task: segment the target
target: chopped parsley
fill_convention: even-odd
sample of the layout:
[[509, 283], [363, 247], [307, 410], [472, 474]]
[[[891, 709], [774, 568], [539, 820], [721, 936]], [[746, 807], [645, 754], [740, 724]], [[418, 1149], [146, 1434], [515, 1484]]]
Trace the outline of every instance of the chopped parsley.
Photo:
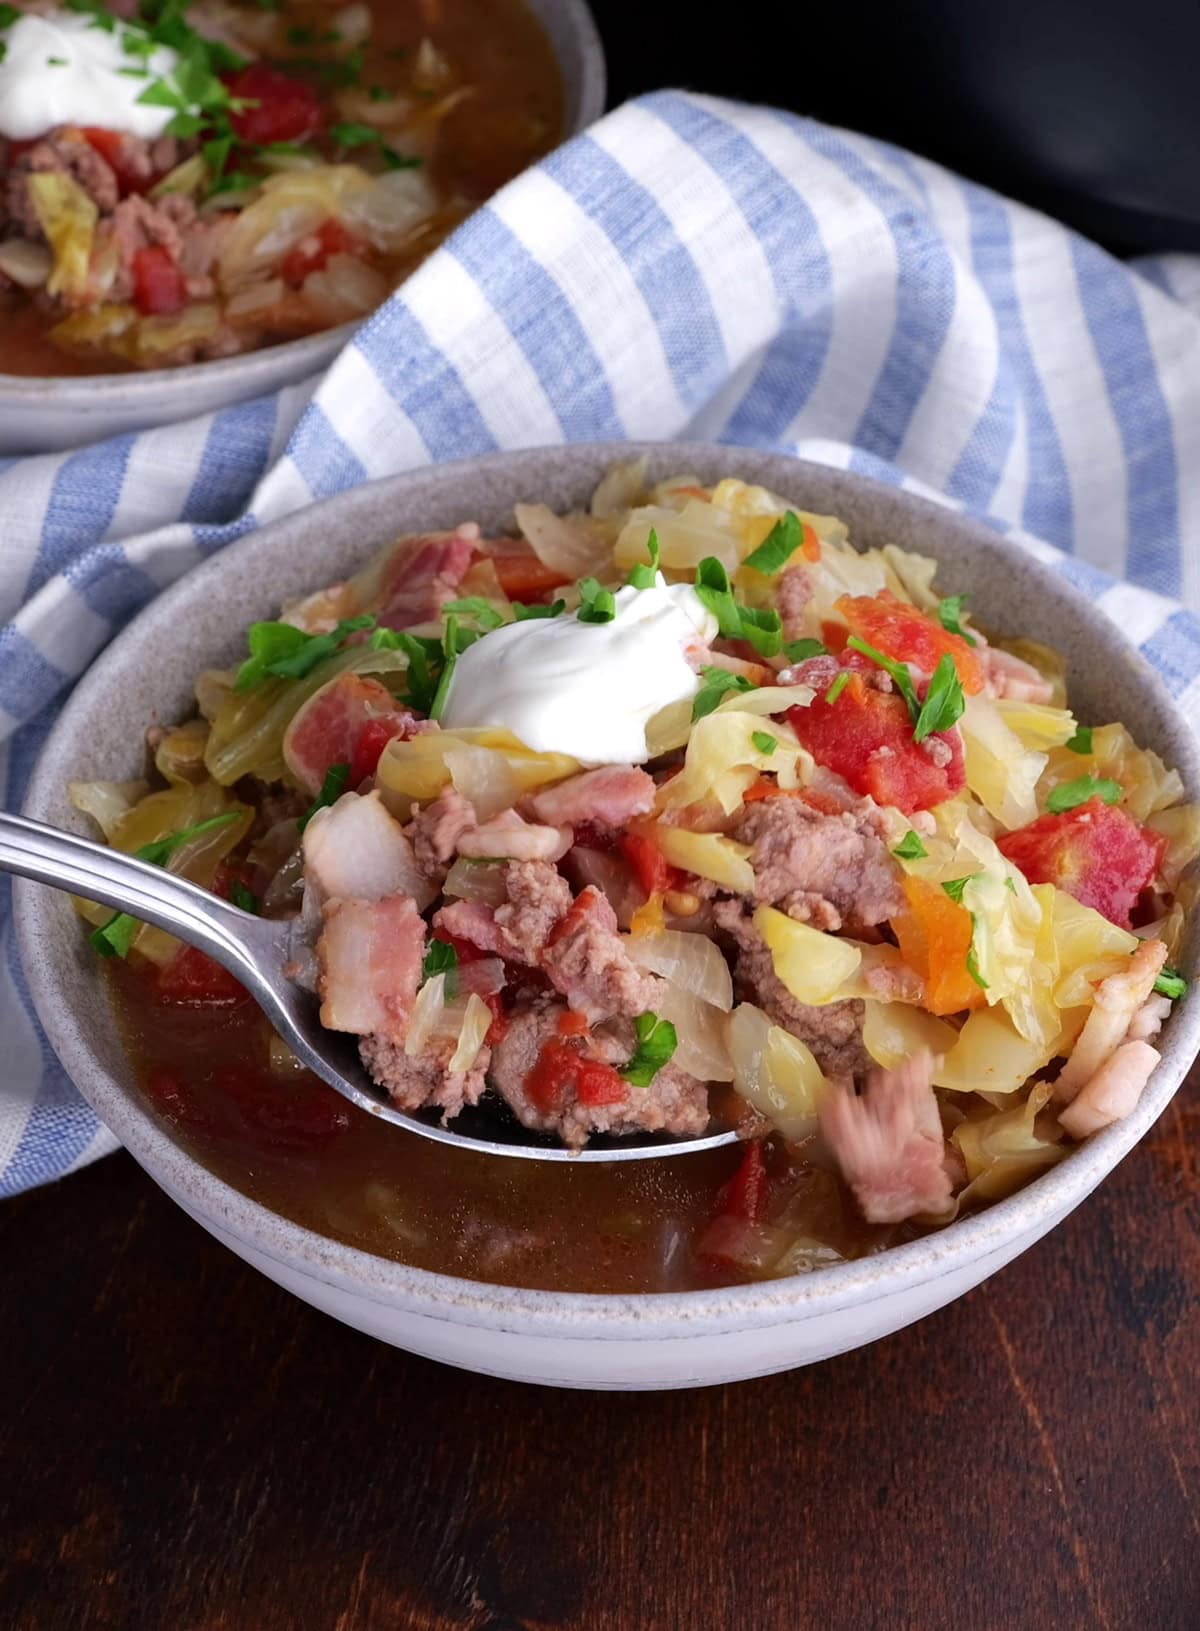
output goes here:
[[775, 752], [778, 746], [778, 741], [776, 737], [766, 732], [758, 731], [752, 733], [751, 739], [753, 744], [760, 753], [769, 756]]
[[783, 652], [791, 663], [799, 663], [817, 656], [828, 655], [828, 647], [821, 641], [814, 638], [806, 638], [784, 643]]
[[795, 512], [789, 510], [774, 525], [761, 544], [747, 556], [743, 564], [759, 572], [770, 575], [778, 573], [804, 541], [804, 527]]
[[423, 964], [422, 974], [425, 981], [440, 974], [445, 974], [447, 994], [452, 996], [458, 993], [450, 987], [456, 987], [459, 964], [458, 953], [452, 944], [435, 938], [431, 940]]
[[64, 67], [69, 65], [68, 59], [56, 56], [50, 56], [46, 58], [46, 65], [52, 67]]
[[659, 1019], [652, 1011], [636, 1016], [635, 1027], [637, 1046], [634, 1054], [620, 1073], [631, 1085], [644, 1088], [649, 1087], [655, 1077], [674, 1055], [678, 1041], [676, 1029], [671, 1022]]
[[974, 941], [975, 920], [973, 915], [972, 922], [973, 926], [971, 942], [967, 952], [966, 963], [967, 972], [975, 983], [982, 989], [986, 991], [988, 987], [988, 983], [982, 976], [979, 970]]
[[725, 638], [748, 641], [762, 657], [771, 657], [783, 650], [782, 619], [776, 610], [759, 610], [739, 605], [733, 594], [727, 570], [716, 557], [707, 557], [698, 564], [694, 588], [698, 598], [717, 619], [720, 634]]
[[902, 860], [916, 860], [928, 857], [928, 852], [919, 834], [911, 828], [900, 843], [892, 849], [893, 855]]
[[692, 716], [693, 723], [713, 712], [730, 692], [745, 692], [755, 689], [746, 677], [718, 667], [707, 667], [702, 672], [702, 683], [693, 701]]
[[[180, 847], [207, 832], [215, 830], [239, 819], [242, 811], [228, 811], [147, 844], [134, 851], [135, 858], [162, 867]], [[115, 915], [95, 930], [89, 938], [93, 949], [103, 957], [127, 956], [140, 926], [139, 920], [126, 912]]]
[[946, 654], [940, 659], [929, 684], [924, 702], [919, 699], [908, 667], [886, 655], [859, 637], [852, 634], [846, 646], [865, 656], [889, 673], [908, 707], [914, 723], [913, 740], [919, 744], [932, 734], [949, 730], [965, 711], [965, 697], [953, 660]]
[[656, 587], [660, 561], [660, 545], [655, 528], [651, 528], [648, 535], [646, 545], [649, 556], [649, 563], [638, 563], [633, 566], [627, 581], [630, 586], [640, 590]]
[[472, 618], [483, 632], [489, 632], [502, 626], [505, 620], [490, 602], [479, 596], [471, 596], [445, 603], [442, 608], [444, 612]]
[[954, 901], [961, 904], [966, 886], [970, 881], [970, 877], [968, 876], [943, 882], [942, 887], [946, 894]]
[[512, 602], [515, 621], [558, 617], [565, 611], [566, 604], [564, 600], [558, 599], [549, 605], [537, 603], [529, 604], [516, 601]]
[[965, 710], [965, 695], [954, 663], [950, 655], [942, 655], [928, 686], [925, 699], [916, 718], [913, 735], [914, 741], [919, 744], [930, 735], [945, 732], [952, 728]]
[[962, 638], [973, 647], [977, 644], [975, 637], [962, 626], [963, 607], [967, 597], [963, 594], [943, 598], [939, 603], [937, 610], [938, 619], [944, 629]]
[[824, 701], [830, 705], [834, 704], [845, 690], [851, 678], [850, 670], [843, 670], [835, 678], [824, 694]]
[[611, 590], [604, 587], [592, 576], [579, 581], [580, 605], [576, 615], [580, 623], [601, 624], [613, 621], [616, 616], [615, 596]]
[[1090, 755], [1093, 751], [1093, 727], [1087, 726], [1079, 726], [1072, 737], [1065, 744], [1067, 749], [1079, 755]]
[[429, 719], [440, 720], [446, 703], [460, 651], [465, 648], [460, 642], [460, 636], [464, 636], [470, 631], [460, 631], [457, 617], [452, 613], [446, 617], [443, 644], [443, 660], [440, 674], [429, 709]]
[[7, 29], [23, 15], [22, 10], [14, 5], [5, 3], [0, 5], [0, 30]]
[[1094, 797], [1099, 797], [1105, 804], [1112, 805], [1118, 804], [1123, 795], [1123, 787], [1115, 780], [1086, 775], [1052, 789], [1046, 801], [1047, 812], [1053, 814], [1065, 813], [1086, 803]]
[[234, 689], [239, 692], [251, 690], [273, 678], [303, 679], [320, 663], [340, 650], [350, 635], [358, 631], [375, 628], [376, 618], [364, 615], [340, 621], [329, 633], [312, 635], [288, 623], [268, 621], [252, 624], [246, 635], [251, 656], [238, 669]]
[[1187, 981], [1178, 971], [1170, 967], [1164, 966], [1157, 978], [1153, 988], [1156, 992], [1173, 1000], [1177, 1000], [1185, 995], [1187, 988]]
[[408, 661], [406, 677], [408, 703], [420, 714], [431, 716], [445, 654], [442, 641], [431, 637], [414, 635], [405, 631], [380, 628], [372, 636], [370, 643], [373, 650], [388, 649], [403, 651]]
[[230, 897], [233, 904], [240, 909], [253, 915], [260, 915], [260, 904], [257, 896], [239, 879], [234, 878], [231, 888]]
[[298, 824], [299, 830], [303, 832], [313, 817], [322, 809], [335, 803], [345, 790], [350, 775], [350, 766], [346, 763], [337, 763], [327, 769], [321, 788], [315, 800]]

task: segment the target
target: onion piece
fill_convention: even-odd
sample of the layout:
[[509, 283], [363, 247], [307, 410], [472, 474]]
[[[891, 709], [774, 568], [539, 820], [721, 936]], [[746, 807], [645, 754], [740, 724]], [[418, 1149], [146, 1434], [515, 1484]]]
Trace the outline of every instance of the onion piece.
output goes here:
[[53, 265], [51, 254], [44, 245], [21, 239], [13, 239], [0, 244], [0, 271], [23, 289], [31, 290], [43, 287], [49, 278]]
[[495, 907], [505, 904], [508, 898], [505, 863], [500, 861], [473, 861], [459, 857], [452, 865], [443, 884], [443, 892], [447, 896]]
[[456, 972], [459, 990], [464, 995], [474, 994], [484, 997], [498, 994], [506, 985], [506, 972], [503, 960], [497, 957], [485, 957], [459, 966]]
[[675, 987], [727, 1013], [733, 1008], [732, 980], [727, 962], [718, 947], [707, 935], [673, 930], [662, 931], [629, 939], [625, 948], [632, 961], [667, 980]]
[[573, 580], [592, 575], [612, 576], [611, 543], [605, 531], [591, 518], [578, 515], [558, 516], [545, 504], [519, 504], [513, 511], [520, 531], [544, 565]]
[[466, 1073], [474, 1066], [491, 1025], [493, 1017], [491, 1010], [478, 994], [473, 993], [468, 997], [458, 1036], [457, 1045], [447, 1068], [453, 1074]]
[[404, 1048], [407, 1057], [415, 1057], [421, 1054], [442, 1018], [446, 1005], [445, 993], [446, 977], [443, 972], [430, 977], [420, 988], [409, 1018]]
[[679, 986], [667, 982], [656, 1000], [656, 1011], [661, 1019], [670, 1021], [676, 1028], [677, 1046], [671, 1061], [699, 1080], [706, 1082], [728, 1082], [734, 1079], [734, 1068], [730, 1056], [726, 1033], [726, 1016], [722, 1010], [695, 997]]
[[665, 859], [672, 865], [717, 883], [734, 893], [751, 895], [754, 890], [754, 874], [749, 860], [750, 846], [738, 843], [722, 834], [698, 832], [660, 824], [654, 830], [654, 838]]
[[149, 784], [144, 781], [112, 782], [103, 781], [71, 782], [67, 785], [68, 798], [72, 806], [93, 819], [101, 829], [107, 842], [112, 843], [114, 831], [120, 821], [149, 791]]
[[484, 822], [512, 807], [520, 795], [520, 787], [506, 759], [500, 752], [471, 743], [463, 742], [445, 749], [444, 760], [455, 788], [472, 806], [479, 821]]
[[727, 1023], [728, 1046], [733, 1066], [733, 1087], [758, 1112], [772, 1122], [787, 1139], [806, 1137], [815, 1127], [818, 1108], [829, 1084], [807, 1045], [786, 1030], [772, 1024], [767, 1015], [753, 1004], [742, 1003], [734, 1010]]

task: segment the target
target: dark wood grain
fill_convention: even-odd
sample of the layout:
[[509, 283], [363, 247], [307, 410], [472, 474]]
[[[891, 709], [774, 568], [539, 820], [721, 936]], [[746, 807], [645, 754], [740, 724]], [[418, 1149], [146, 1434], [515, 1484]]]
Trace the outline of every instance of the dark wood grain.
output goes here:
[[243, 1266], [173, 1207], [124, 1155], [0, 1208], [0, 1625], [28, 1631], [577, 1631], [896, 1631], [1022, 1631], [1026, 1628], [1192, 1631], [1200, 1624], [1200, 1099], [1194, 1081], [1141, 1148], [1055, 1235], [958, 1304], [874, 1347], [804, 1371], [715, 1390], [636, 1396], [551, 1392], [469, 1376], [386, 1348], [312, 1311]]

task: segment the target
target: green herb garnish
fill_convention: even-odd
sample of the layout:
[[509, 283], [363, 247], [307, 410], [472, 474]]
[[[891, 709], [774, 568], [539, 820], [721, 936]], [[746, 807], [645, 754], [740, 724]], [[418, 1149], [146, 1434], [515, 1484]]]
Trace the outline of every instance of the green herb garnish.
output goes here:
[[754, 745], [760, 753], [769, 756], [775, 752], [778, 746], [778, 739], [767, 732], [757, 731], [752, 733], [751, 739]]
[[1099, 797], [1105, 804], [1112, 805], [1118, 804], [1123, 795], [1122, 785], [1115, 780], [1086, 775], [1054, 788], [1046, 799], [1047, 813], [1058, 814], [1072, 810], [1088, 802], [1094, 797]]
[[660, 546], [655, 528], [651, 528], [647, 538], [647, 550], [650, 558], [648, 563], [638, 563], [634, 565], [627, 580], [629, 585], [640, 590], [656, 588], [660, 559]]
[[762, 573], [772, 575], [778, 573], [804, 541], [804, 528], [795, 512], [789, 511], [776, 522], [762, 543], [747, 556], [743, 564]]
[[782, 650], [790, 663], [800, 663], [817, 656], [828, 655], [828, 647], [821, 641], [812, 637], [784, 643]]
[[643, 1088], [649, 1087], [657, 1073], [670, 1061], [677, 1047], [677, 1033], [673, 1023], [658, 1018], [652, 1011], [636, 1016], [635, 1023], [637, 1046], [632, 1057], [621, 1071], [621, 1075], [632, 1085]]
[[489, 632], [504, 625], [504, 618], [489, 601], [479, 596], [472, 596], [444, 603], [442, 612], [472, 618], [484, 632]]
[[1091, 755], [1093, 751], [1093, 727], [1087, 726], [1079, 726], [1074, 735], [1064, 744], [1067, 749], [1079, 755]]
[[1178, 971], [1170, 967], [1164, 966], [1154, 983], [1154, 991], [1173, 1000], [1177, 1000], [1185, 995], [1187, 988], [1187, 981]]
[[250, 691], [271, 678], [303, 679], [321, 662], [338, 652], [352, 633], [376, 627], [376, 619], [369, 614], [341, 621], [331, 632], [313, 635], [285, 622], [267, 621], [252, 624], [246, 635], [251, 656], [239, 667], [234, 686], [236, 692]]
[[239, 879], [234, 879], [231, 887], [230, 896], [232, 903], [244, 911], [253, 915], [260, 915], [260, 904], [257, 896]]
[[515, 621], [551, 618], [561, 615], [565, 610], [566, 604], [564, 600], [559, 599], [548, 605], [536, 603], [530, 604], [513, 601], [512, 605]]
[[730, 692], [749, 692], [755, 688], [746, 677], [715, 666], [705, 668], [702, 672], [702, 684], [693, 701], [692, 718], [694, 722], [712, 713]]
[[851, 674], [850, 670], [843, 670], [835, 678], [824, 694], [824, 701], [830, 705], [835, 704], [850, 682]]
[[941, 657], [928, 686], [925, 698], [917, 715], [913, 733], [914, 742], [919, 744], [930, 735], [950, 730], [965, 711], [965, 698], [961, 682], [952, 658], [948, 654]]
[[954, 901], [961, 904], [966, 885], [971, 881], [969, 876], [943, 882], [942, 887], [946, 894]]
[[919, 834], [911, 828], [900, 843], [892, 849], [893, 855], [902, 860], [915, 860], [927, 857], [928, 852]]
[[728, 574], [722, 562], [714, 557], [707, 557], [698, 564], [694, 589], [702, 604], [717, 618], [720, 635], [728, 639], [748, 641], [762, 657], [772, 657], [783, 649], [782, 621], [779, 613], [773, 609], [759, 610], [739, 605], [733, 594]]
[[319, 792], [313, 803], [298, 824], [300, 832], [304, 831], [311, 820], [320, 810], [335, 803], [345, 790], [351, 767], [345, 763], [331, 765], [327, 770]]
[[[133, 852], [135, 858], [162, 867], [180, 847], [206, 832], [225, 826], [240, 819], [242, 811], [228, 811], [144, 845]], [[140, 926], [139, 920], [127, 913], [117, 913], [88, 937], [92, 946], [102, 957], [127, 956]]]
[[612, 591], [600, 585], [595, 578], [589, 577], [580, 581], [579, 588], [581, 603], [576, 615], [579, 623], [600, 624], [614, 621], [616, 614], [615, 598]]
[[456, 980], [459, 963], [457, 951], [450, 943], [434, 938], [430, 942], [423, 964], [423, 980], [427, 980], [439, 974], [445, 974], [447, 990]]
[[942, 626], [948, 631], [962, 638], [973, 647], [977, 644], [975, 637], [962, 626], [963, 607], [967, 598], [964, 594], [942, 598], [937, 609], [937, 616]]

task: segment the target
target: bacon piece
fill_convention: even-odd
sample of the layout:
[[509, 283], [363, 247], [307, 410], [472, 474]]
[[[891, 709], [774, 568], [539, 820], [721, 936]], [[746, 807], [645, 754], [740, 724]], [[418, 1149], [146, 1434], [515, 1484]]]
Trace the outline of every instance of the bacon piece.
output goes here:
[[1161, 1057], [1158, 1051], [1143, 1040], [1129, 1040], [1117, 1047], [1080, 1090], [1072, 1102], [1058, 1114], [1060, 1124], [1069, 1137], [1080, 1140], [1126, 1116], [1135, 1108], [1151, 1074]]
[[[364, 735], [382, 724], [388, 728], [387, 738], [406, 739], [437, 730], [437, 725], [397, 705], [391, 693], [378, 680], [346, 672], [329, 681], [301, 706], [291, 721], [283, 740], [283, 758], [291, 775], [310, 796], [316, 795], [330, 766], [344, 763], [353, 769], [358, 761]], [[374, 768], [361, 765], [368, 775]], [[384, 743], [379, 742], [376, 763]]]
[[409, 537], [399, 541], [383, 565], [376, 614], [382, 625], [402, 630], [437, 618], [445, 601], [453, 599], [475, 555], [479, 537], [479, 527], [467, 522], [452, 533]]
[[529, 809], [539, 822], [552, 826], [587, 823], [601, 829], [619, 829], [635, 817], [650, 812], [654, 807], [656, 788], [653, 779], [643, 770], [630, 765], [610, 765], [588, 771], [532, 795], [528, 801]]
[[821, 1129], [868, 1222], [898, 1223], [915, 1216], [944, 1212], [951, 1198], [952, 1186], [945, 1162], [945, 1146], [937, 1103], [932, 1088], [933, 1055], [925, 1053], [905, 1061], [895, 1070], [871, 1071], [862, 1097], [843, 1086], [835, 1086], [819, 1108]]
[[506, 859], [521, 862], [555, 862], [567, 853], [574, 840], [570, 826], [550, 826], [527, 823], [515, 810], [508, 810], [481, 825], [465, 830], [457, 840], [457, 853], [466, 859]]
[[322, 1024], [331, 1029], [402, 1042], [420, 977], [425, 945], [425, 925], [410, 896], [392, 895], [379, 900], [331, 899], [323, 907], [323, 929], [317, 943], [318, 979]]
[[410, 841], [383, 805], [379, 793], [374, 791], [366, 795], [346, 794], [332, 806], [315, 813], [302, 836], [306, 883], [320, 900], [332, 897], [375, 901], [399, 891], [413, 896], [420, 910], [430, 905], [437, 889], [419, 870]]

